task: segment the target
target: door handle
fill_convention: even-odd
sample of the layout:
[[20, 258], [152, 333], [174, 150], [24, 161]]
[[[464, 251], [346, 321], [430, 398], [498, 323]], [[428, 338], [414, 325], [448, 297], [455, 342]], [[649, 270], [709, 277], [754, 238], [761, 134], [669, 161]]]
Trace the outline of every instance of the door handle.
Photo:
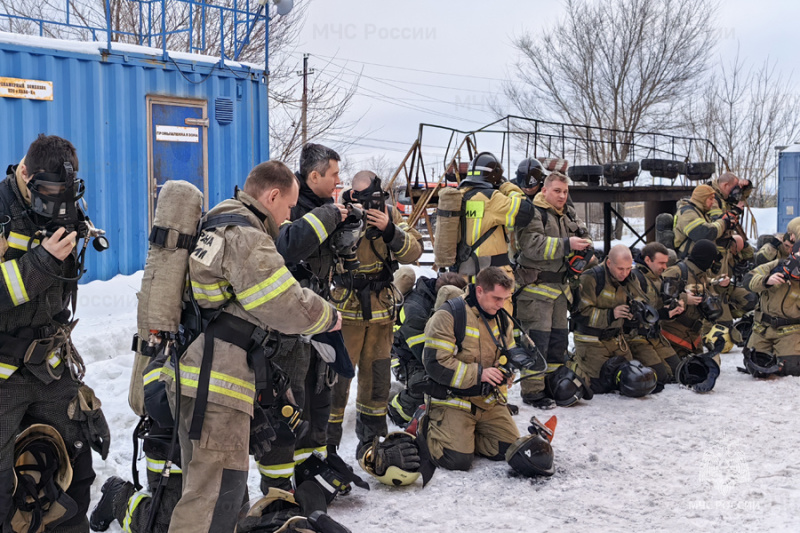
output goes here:
[[184, 121], [186, 125], [194, 126], [198, 126], [209, 127], [209, 118], [196, 119], [198, 118], [186, 118]]

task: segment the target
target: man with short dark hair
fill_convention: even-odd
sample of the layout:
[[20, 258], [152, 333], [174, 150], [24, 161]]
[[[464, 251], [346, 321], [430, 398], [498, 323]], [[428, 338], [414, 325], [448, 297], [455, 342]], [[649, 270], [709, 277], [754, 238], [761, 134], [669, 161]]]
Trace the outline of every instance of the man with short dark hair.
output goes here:
[[652, 242], [644, 246], [636, 260], [633, 274], [639, 284], [645, 302], [658, 312], [658, 320], [649, 327], [640, 328], [636, 335], [628, 339], [634, 357], [646, 366], [653, 368], [656, 372], [659, 382], [664, 383], [671, 379], [680, 360], [668, 341], [661, 334], [661, 321], [673, 318], [685, 310], [683, 299], [675, 299], [665, 303], [662, 291], [662, 274], [666, 270], [669, 256], [667, 248], [662, 243]]
[[[330, 302], [331, 281], [336, 265], [340, 260], [333, 248], [331, 238], [347, 214], [347, 209], [332, 198], [339, 183], [339, 153], [321, 144], [309, 143], [302, 148], [299, 171], [294, 173], [300, 185], [299, 198], [287, 220], [281, 224], [279, 236], [276, 241], [277, 249], [286, 261], [287, 267], [299, 284]], [[292, 431], [285, 431], [258, 463], [261, 479], [261, 488], [265, 495], [270, 488], [293, 490], [292, 480], [297, 467], [317, 452], [324, 458], [326, 451], [326, 434], [331, 402], [331, 382], [336, 376], [313, 347], [308, 336], [282, 334], [280, 350], [272, 359], [288, 375], [296, 408], [302, 409], [302, 419], [308, 429], [298, 437]], [[332, 492], [327, 497], [332, 500], [336, 493]]]
[[[75, 322], [69, 308], [77, 296], [77, 284], [73, 282], [80, 274], [76, 250], [77, 202], [83, 192], [83, 182], [77, 178], [78, 160], [74, 146], [66, 139], [41, 134], [31, 145], [23, 162], [0, 183], [0, 221], [3, 225], [0, 235], [0, 531], [11, 531], [10, 520], [14, 519], [14, 531], [26, 531], [34, 519], [31, 511], [16, 509], [12, 496], [16, 486], [18, 499], [44, 495], [42, 529], [63, 533], [88, 532], [87, 512], [90, 501], [90, 488], [95, 478], [91, 449], [97, 450], [105, 460], [109, 442], [108, 430], [93, 391], [82, 383], [84, 365], [70, 338]], [[47, 424], [62, 439], [72, 470], [71, 481], [63, 496], [66, 512], [62, 516], [53, 500], [61, 497], [62, 490], [54, 481], [59, 459], [52, 456], [48, 464], [28, 464], [34, 470], [51, 471], [50, 480], [41, 474], [44, 485], [41, 490], [15, 482], [15, 438], [34, 424]], [[80, 410], [81, 402], [90, 406]]]
[[[203, 230], [189, 260], [190, 287], [204, 318], [203, 331], [180, 358], [180, 411], [176, 412], [175, 366], [169, 361], [163, 368], [160, 379], [166, 382], [172, 410], [178, 424], [184, 480], [182, 497], [173, 511], [169, 532], [233, 531], [246, 491], [250, 448], [257, 457], [270, 445], [268, 432], [255, 425], [255, 436], [268, 441], [262, 442], [251, 436], [251, 418], [258, 424], [267, 419], [261, 402], [268, 402], [276, 392], [265, 376], [270, 372], [264, 344], [250, 340], [265, 337], [270, 330], [293, 334], [314, 334], [339, 329], [342, 320], [334, 307], [293, 279], [275, 245], [279, 225], [287, 219], [298, 198], [298, 184], [287, 167], [278, 161], [259, 164], [251, 173], [242, 190], [213, 208], [207, 216], [229, 215], [223, 224]], [[286, 421], [277, 423], [271, 436], [284, 436]], [[257, 387], [260, 378], [267, 382]]]
[[[438, 466], [453, 470], [469, 470], [475, 453], [493, 460], [504, 460], [506, 450], [520, 437], [517, 427], [503, 401], [507, 395], [506, 388], [511, 379], [506, 377], [498, 367], [502, 350], [514, 347], [513, 324], [503, 309], [513, 293], [514, 283], [499, 267], [488, 267], [478, 273], [475, 284], [469, 286], [466, 294], [449, 302], [434, 313], [426, 326], [423, 360], [426, 371], [432, 380], [449, 391], [446, 398], [431, 398], [427, 421], [421, 424], [424, 434], [419, 438], [426, 438], [432, 459]], [[460, 299], [460, 305], [466, 305], [466, 323], [461, 347], [457, 346], [457, 336], [453, 302]]]
[[[546, 357], [548, 363], [547, 374], [553, 373], [567, 361], [568, 335], [568, 311], [573, 299], [570, 281], [575, 278], [569, 273], [568, 260], [577, 256], [585, 256], [587, 249], [591, 248], [592, 242], [585, 225], [578, 217], [573, 207], [568, 204], [569, 190], [569, 177], [554, 171], [544, 181], [544, 188], [533, 199], [534, 210], [533, 217], [527, 226], [515, 228], [516, 239], [519, 249], [515, 274], [520, 287], [516, 302], [516, 316], [541, 353]], [[545, 393], [545, 375], [537, 375], [521, 380], [521, 394], [523, 402], [542, 408], [555, 407], [554, 399]], [[522, 371], [522, 377], [530, 376], [532, 372]]]

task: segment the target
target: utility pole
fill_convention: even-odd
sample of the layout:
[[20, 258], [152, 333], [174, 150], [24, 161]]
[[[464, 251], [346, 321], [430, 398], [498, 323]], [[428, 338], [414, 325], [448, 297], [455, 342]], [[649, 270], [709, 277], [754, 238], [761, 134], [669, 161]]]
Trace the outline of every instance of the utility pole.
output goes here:
[[302, 114], [301, 118], [302, 122], [302, 144], [305, 145], [307, 141], [307, 92], [308, 88], [307, 83], [308, 75], [314, 73], [313, 69], [308, 70], [308, 60], [309, 54], [305, 52], [303, 59], [303, 71], [297, 71], [296, 74], [303, 77], [302, 108]]

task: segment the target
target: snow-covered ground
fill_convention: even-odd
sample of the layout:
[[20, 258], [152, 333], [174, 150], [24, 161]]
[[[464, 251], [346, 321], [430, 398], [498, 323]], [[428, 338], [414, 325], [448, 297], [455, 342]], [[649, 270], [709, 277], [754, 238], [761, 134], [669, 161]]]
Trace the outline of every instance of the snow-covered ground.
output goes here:
[[[663, 393], [639, 400], [606, 394], [574, 407], [542, 412], [520, 403], [518, 387], [511, 390], [511, 401], [521, 406], [515, 422], [524, 434], [531, 416], [559, 417], [554, 442], [556, 473], [552, 478], [535, 480], [515, 477], [506, 464], [477, 459], [470, 473], [437, 470], [428, 487], [389, 488], [370, 478], [370, 492], [355, 488], [350, 495], [338, 498], [328, 512], [356, 533], [456, 532], [587, 531], [797, 531], [797, 511], [800, 507], [800, 433], [795, 419], [800, 395], [800, 377], [759, 381], [735, 370], [741, 363], [741, 351], [723, 355], [722, 373], [713, 392], [702, 395], [672, 384]], [[133, 356], [129, 348], [136, 321], [136, 296], [142, 273], [81, 285], [78, 302], [79, 324], [73, 337], [88, 366], [86, 381], [99, 395], [113, 435], [108, 461], [95, 460], [98, 475], [93, 495], [96, 502], [102, 482], [111, 475], [130, 477], [131, 431], [137, 420], [126, 401]], [[354, 389], [346, 418], [342, 454], [354, 465]], [[259, 495], [257, 471], [252, 467], [249, 482], [251, 497]], [[115, 523], [110, 531], [122, 531]]]

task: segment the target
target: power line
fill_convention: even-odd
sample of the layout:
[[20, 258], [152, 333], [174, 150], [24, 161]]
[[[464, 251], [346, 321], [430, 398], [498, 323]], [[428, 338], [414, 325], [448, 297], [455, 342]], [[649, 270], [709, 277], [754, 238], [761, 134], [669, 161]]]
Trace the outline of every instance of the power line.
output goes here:
[[[477, 89], [472, 89], [461, 87], [446, 86], [419, 82], [389, 78], [375, 77], [371, 77], [372, 79], [389, 82], [398, 83], [402, 83], [411, 85], [424, 86], [443, 89], [486, 94], [492, 95], [496, 95], [496, 92]], [[331, 60], [330, 63], [341, 68], [345, 68], [345, 67]]]
[[314, 54], [323, 58], [332, 59], [336, 59], [369, 65], [393, 69], [404, 70], [424, 73], [459, 77], [497, 81], [497, 78], [471, 75], [432, 71], [430, 70], [419, 69], [381, 64], [362, 61], [343, 58], [338, 58], [335, 56], [327, 56], [320, 54]]
[[[473, 108], [477, 106], [482, 107], [486, 106], [483, 104], [471, 104], [467, 103], [461, 104], [455, 104], [454, 102], [440, 99], [421, 93], [400, 87], [396, 87], [397, 89], [419, 96], [423, 97], [432, 101], [443, 103], [449, 105], [462, 105], [466, 107], [471, 107]], [[340, 68], [362, 77], [376, 81], [381, 82], [381, 80], [365, 74], [357, 72], [345, 66], [337, 65]], [[476, 109], [476, 110], [487, 113], [492, 113], [483, 109]]]

